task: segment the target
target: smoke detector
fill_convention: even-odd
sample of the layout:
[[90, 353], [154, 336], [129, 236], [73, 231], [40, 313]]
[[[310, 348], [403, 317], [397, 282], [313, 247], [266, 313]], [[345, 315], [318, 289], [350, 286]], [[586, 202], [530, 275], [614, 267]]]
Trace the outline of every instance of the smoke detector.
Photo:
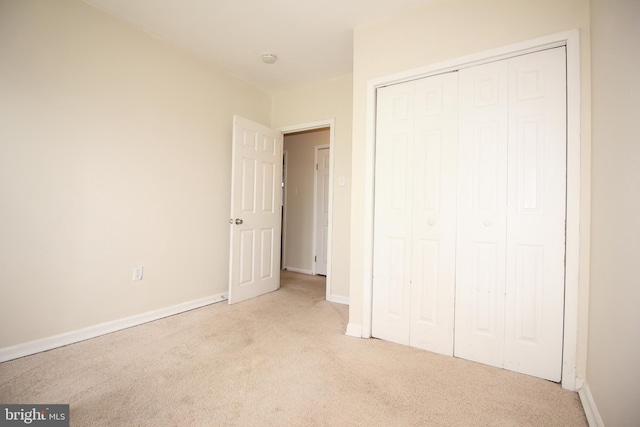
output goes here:
[[262, 61], [267, 64], [272, 64], [276, 62], [277, 58], [276, 56], [270, 53], [266, 53], [262, 55]]

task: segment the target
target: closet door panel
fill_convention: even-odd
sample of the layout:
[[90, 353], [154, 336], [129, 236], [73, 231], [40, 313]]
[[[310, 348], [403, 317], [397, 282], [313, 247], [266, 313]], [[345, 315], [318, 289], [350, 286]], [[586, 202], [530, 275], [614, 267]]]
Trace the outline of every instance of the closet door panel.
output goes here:
[[506, 201], [507, 179], [508, 111], [508, 63], [502, 61], [461, 70], [459, 74], [459, 115], [458, 182], [458, 219], [455, 306], [455, 356], [499, 367], [503, 367], [504, 337], [504, 307], [506, 247]]
[[457, 111], [458, 83], [457, 72], [416, 80], [414, 92], [414, 119], [413, 178], [411, 318], [410, 345], [416, 347], [448, 355], [453, 355], [453, 337], [455, 274], [456, 196], [457, 168]]
[[453, 322], [454, 310], [457, 155], [457, 73], [449, 73], [378, 89], [374, 218], [374, 283], [372, 332], [373, 336], [449, 355], [453, 355]]
[[515, 58], [510, 60], [510, 92], [508, 196], [506, 298], [505, 368], [558, 382], [561, 377], [563, 327], [566, 182], [566, 91], [565, 48], [557, 48]]
[[412, 246], [411, 228], [413, 207], [413, 186], [412, 173], [414, 113], [413, 108], [413, 83], [386, 87], [378, 90], [377, 127], [375, 177], [373, 291], [372, 328], [373, 336], [394, 342], [409, 345], [410, 321], [411, 252]]

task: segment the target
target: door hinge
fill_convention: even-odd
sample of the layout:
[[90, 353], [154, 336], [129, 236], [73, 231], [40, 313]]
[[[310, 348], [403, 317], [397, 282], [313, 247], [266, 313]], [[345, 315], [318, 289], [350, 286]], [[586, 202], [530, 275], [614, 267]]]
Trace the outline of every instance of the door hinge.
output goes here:
[[316, 170], [320, 169], [319, 168], [319, 166], [317, 162], [316, 164]]
[[317, 256], [314, 256], [314, 262], [317, 262]]

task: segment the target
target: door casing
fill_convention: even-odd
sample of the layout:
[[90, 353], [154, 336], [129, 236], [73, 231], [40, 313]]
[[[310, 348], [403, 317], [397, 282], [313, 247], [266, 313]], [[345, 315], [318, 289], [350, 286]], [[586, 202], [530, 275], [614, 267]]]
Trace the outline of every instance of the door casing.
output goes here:
[[[314, 147], [314, 162], [315, 166], [314, 177], [314, 197], [313, 220], [313, 237], [312, 242], [314, 250], [313, 274], [321, 274], [326, 276], [328, 266], [322, 271], [318, 268], [320, 252], [319, 249], [319, 244], [322, 240], [322, 236], [319, 232], [319, 223], [321, 220], [319, 210], [321, 207], [318, 199], [320, 186], [321, 185], [318, 167], [320, 160], [320, 150], [328, 150], [329, 157], [331, 157], [331, 145], [319, 145]], [[326, 216], [329, 216], [329, 211]]]

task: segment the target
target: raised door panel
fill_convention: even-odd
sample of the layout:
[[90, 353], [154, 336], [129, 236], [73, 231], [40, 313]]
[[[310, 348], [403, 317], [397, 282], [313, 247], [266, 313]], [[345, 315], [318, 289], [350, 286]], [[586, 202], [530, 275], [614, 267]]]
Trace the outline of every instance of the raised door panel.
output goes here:
[[504, 298], [505, 282], [507, 159], [508, 129], [508, 64], [503, 61], [460, 70], [458, 173], [456, 286], [455, 301], [455, 356], [501, 367], [503, 363], [504, 341]]
[[555, 381], [561, 379], [563, 329], [566, 181], [566, 97], [565, 48], [557, 48], [516, 58], [510, 60], [510, 132], [507, 240], [505, 368]]
[[238, 283], [239, 287], [248, 286], [254, 284], [254, 274], [255, 270], [254, 268], [255, 242], [255, 230], [251, 229], [239, 231], [239, 270]]
[[261, 196], [261, 213], [273, 214], [279, 200], [277, 190], [278, 188], [276, 184], [276, 164], [268, 161], [263, 161], [261, 165], [262, 167], [262, 190], [260, 194]]

